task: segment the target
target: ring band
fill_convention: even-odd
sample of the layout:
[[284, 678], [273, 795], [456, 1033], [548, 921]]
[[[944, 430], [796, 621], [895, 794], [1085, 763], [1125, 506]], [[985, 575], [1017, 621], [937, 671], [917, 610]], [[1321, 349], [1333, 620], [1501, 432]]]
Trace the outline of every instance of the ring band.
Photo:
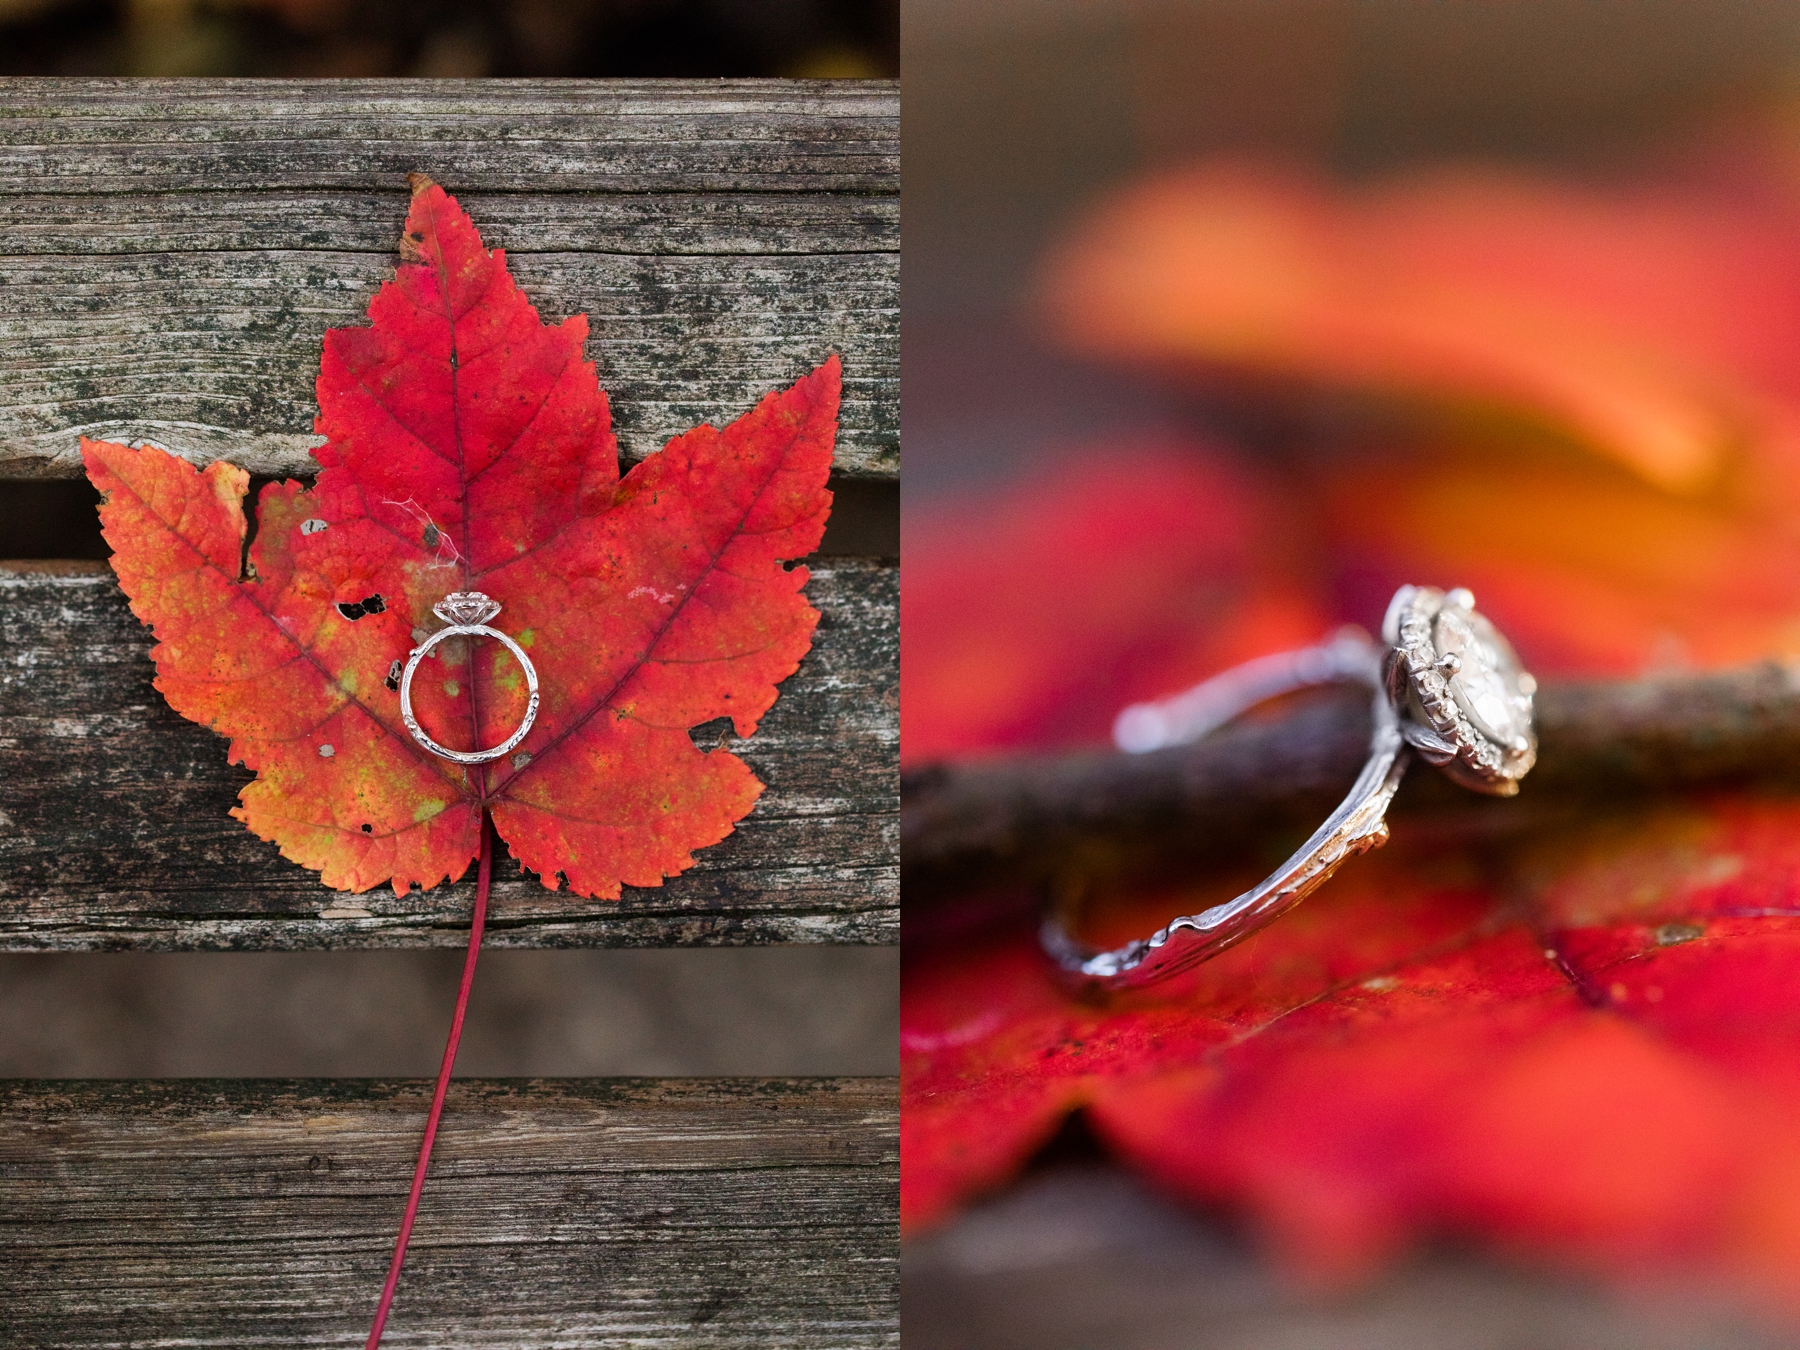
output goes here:
[[[515, 748], [530, 731], [537, 713], [540, 697], [536, 670], [521, 646], [509, 635], [487, 625], [486, 621], [496, 616], [502, 607], [481, 592], [459, 592], [449, 595], [432, 608], [434, 613], [448, 624], [411, 651], [400, 680], [400, 700], [402, 720], [415, 740], [434, 755], [462, 764], [482, 763], [501, 757]], [[409, 693], [417, 665], [439, 643], [453, 636], [490, 636], [502, 642], [523, 668], [529, 693], [528, 706], [520, 726], [502, 743], [487, 750], [460, 752], [440, 746], [421, 727], [414, 714]]]
[[1107, 951], [1093, 948], [1073, 937], [1054, 907], [1040, 926], [1040, 943], [1065, 974], [1082, 983], [1113, 989], [1138, 988], [1176, 975], [1249, 936], [1305, 899], [1350, 857], [1387, 842], [1385, 815], [1414, 750], [1465, 786], [1495, 795], [1511, 795], [1536, 758], [1532, 697], [1537, 685], [1490, 622], [1475, 612], [1469, 591], [1404, 586], [1394, 595], [1383, 624], [1383, 652], [1359, 629], [1345, 629], [1325, 644], [1248, 662], [1168, 700], [1126, 708], [1114, 726], [1120, 749], [1141, 753], [1197, 740], [1263, 700], [1322, 683], [1363, 682], [1375, 691], [1369, 755], [1350, 793], [1306, 842], [1264, 881], [1235, 899], [1193, 915], [1180, 917], [1150, 936]]

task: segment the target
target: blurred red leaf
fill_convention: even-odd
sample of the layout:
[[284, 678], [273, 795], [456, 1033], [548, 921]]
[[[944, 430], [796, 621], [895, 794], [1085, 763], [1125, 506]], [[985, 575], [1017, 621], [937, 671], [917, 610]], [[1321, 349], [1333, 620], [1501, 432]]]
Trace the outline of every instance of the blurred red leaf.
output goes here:
[[[1800, 226], [1784, 191], [1591, 190], [1474, 172], [1352, 191], [1241, 169], [1187, 176], [1127, 194], [1063, 252], [1047, 290], [1073, 343], [1134, 365], [1283, 378], [1277, 396], [1328, 387], [1391, 398], [1405, 415], [1310, 445], [1283, 472], [1223, 447], [1093, 447], [1087, 469], [996, 499], [907, 516], [908, 758], [1100, 737], [1122, 703], [1179, 688], [1248, 655], [1317, 639], [1333, 622], [1374, 622], [1399, 583], [1468, 584], [1538, 673], [1635, 673], [1649, 666], [1800, 655]], [[1239, 1212], [1300, 1270], [1325, 1279], [1357, 1274], [1420, 1235], [1449, 1232], [1619, 1275], [1677, 1264], [1800, 1301], [1800, 802], [1731, 795], [1602, 814], [1479, 854], [1409, 837], [1348, 866], [1316, 899], [1176, 983], [1128, 995], [1075, 995], [1062, 988], [1025, 927], [909, 952], [903, 1000], [904, 1215], [914, 1229], [1010, 1178], [1076, 1108], [1108, 1148], [1175, 1191]], [[1099, 941], [1119, 941], [1234, 894], [1255, 875], [1202, 877], [1173, 893], [1118, 893], [1090, 917]], [[954, 579], [972, 544], [984, 568]]]
[[[748, 737], [808, 648], [818, 615], [800, 595], [808, 572], [780, 565], [817, 547], [826, 517], [839, 379], [836, 358], [720, 431], [705, 425], [676, 438], [620, 481], [606, 400], [583, 353], [585, 316], [546, 326], [451, 197], [424, 180], [415, 189], [396, 276], [370, 302], [371, 326], [328, 332], [318, 385], [321, 470], [313, 487], [278, 482], [262, 491], [257, 536], [245, 549], [244, 471], [220, 462], [201, 473], [166, 452], [83, 440], [89, 475], [108, 498], [101, 515], [117, 573], [137, 615], [156, 630], [157, 685], [177, 711], [232, 738], [230, 756], [258, 773], [233, 814], [333, 886], [361, 891], [389, 880], [397, 892], [460, 875], [475, 856], [484, 807], [523, 865], [584, 895], [617, 898], [622, 884], [652, 886], [692, 865], [692, 850], [721, 840], [762, 792], [750, 770], [728, 751], [697, 749], [688, 729], [723, 716]], [[426, 753], [401, 724], [394, 674], [448, 592], [480, 588], [504, 606], [498, 623], [529, 649], [543, 688], [540, 715], [516, 755], [466, 769]], [[526, 697], [520, 670], [499, 643], [442, 643], [422, 665], [413, 687], [419, 720], [452, 749], [497, 744], [520, 722]]]
[[[1019, 930], [954, 955], [932, 952], [909, 962], [903, 1007], [904, 1215], [913, 1228], [940, 1218], [966, 1197], [1007, 1180], [1076, 1107], [1111, 1151], [1177, 1192], [1243, 1213], [1293, 1269], [1316, 1279], [1356, 1276], [1421, 1235], [1452, 1233], [1614, 1274], [1635, 1275], [1676, 1262], [1800, 1301], [1800, 1063], [1792, 1052], [1800, 1026], [1800, 803], [1725, 798], [1561, 834], [1491, 870], [1415, 847], [1362, 859], [1305, 907], [1175, 984], [1126, 996], [1075, 998], [1059, 989], [1030, 932]], [[1119, 936], [1219, 897], [1143, 896], [1108, 921]]]
[[1285, 579], [1282, 522], [1262, 484], [1217, 445], [1174, 443], [1116, 448], [1066, 464], [1009, 494], [978, 497], [948, 508], [907, 513], [903, 605], [904, 756], [909, 762], [989, 748], [1090, 739], [1105, 733], [1119, 702], [1166, 692], [1202, 671], [1317, 637], [1325, 614], [1304, 588]]

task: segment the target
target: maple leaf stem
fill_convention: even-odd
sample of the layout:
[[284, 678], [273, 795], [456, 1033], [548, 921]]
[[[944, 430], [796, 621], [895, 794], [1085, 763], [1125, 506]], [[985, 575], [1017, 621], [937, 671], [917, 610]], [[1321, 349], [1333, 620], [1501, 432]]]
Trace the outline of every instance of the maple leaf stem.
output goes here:
[[492, 852], [490, 819], [484, 807], [481, 818], [477, 889], [465, 962], [451, 1024], [406, 1205], [386, 1280], [364, 1350], [377, 1350], [381, 1342], [416, 1215], [461, 1036], [484, 929], [489, 892]]

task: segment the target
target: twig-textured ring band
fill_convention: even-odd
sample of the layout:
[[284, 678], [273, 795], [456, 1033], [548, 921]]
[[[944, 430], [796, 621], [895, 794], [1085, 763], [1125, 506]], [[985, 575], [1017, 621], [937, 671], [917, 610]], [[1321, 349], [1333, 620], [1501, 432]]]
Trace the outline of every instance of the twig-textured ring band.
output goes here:
[[1115, 741], [1127, 752], [1147, 752], [1198, 739], [1259, 702], [1309, 686], [1342, 682], [1365, 683], [1375, 691], [1369, 758], [1346, 798], [1302, 846], [1262, 883], [1227, 903], [1178, 919], [1150, 936], [1104, 952], [1088, 946], [1069, 933], [1063, 915], [1052, 909], [1040, 929], [1043, 947], [1069, 977], [1106, 988], [1130, 988], [1157, 982], [1213, 956], [1258, 930], [1311, 894], [1350, 856], [1378, 846], [1389, 837], [1384, 816], [1407, 766], [1409, 748], [1464, 786], [1495, 795], [1513, 795], [1536, 755], [1532, 697], [1537, 685], [1492, 623], [1475, 611], [1471, 593], [1405, 585], [1395, 595], [1384, 619], [1380, 649], [1360, 629], [1347, 629], [1322, 646], [1257, 659], [1169, 699], [1124, 709], [1115, 726]]
[[[447, 596], [432, 609], [447, 625], [411, 651], [399, 684], [402, 721], [416, 741], [431, 753], [454, 762], [466, 764], [482, 763], [501, 757], [515, 748], [530, 731], [538, 711], [540, 695], [534, 666], [521, 646], [511, 637], [485, 623], [497, 615], [502, 607], [481, 592], [458, 592]], [[528, 706], [520, 726], [502, 743], [489, 749], [464, 752], [451, 750], [438, 744], [422, 728], [414, 715], [410, 695], [412, 679], [420, 662], [439, 643], [453, 636], [488, 636], [501, 641], [519, 663], [525, 675], [529, 694]]]

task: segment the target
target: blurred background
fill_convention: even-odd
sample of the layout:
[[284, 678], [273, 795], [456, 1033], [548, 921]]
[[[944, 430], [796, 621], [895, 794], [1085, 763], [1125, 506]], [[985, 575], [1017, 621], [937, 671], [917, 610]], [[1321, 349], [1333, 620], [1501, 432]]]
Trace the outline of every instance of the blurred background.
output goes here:
[[[1227, 496], [1249, 478], [1310, 509], [1321, 468], [1394, 430], [1387, 413], [1325, 391], [1315, 398], [1243, 333], [1133, 329], [1132, 298], [1156, 310], [1155, 277], [1131, 290], [1127, 249], [1158, 247], [1199, 274], [1207, 257], [1266, 261], [1295, 237], [1314, 244], [1333, 228], [1405, 216], [1408, 183], [1429, 185], [1438, 170], [1622, 192], [1623, 213], [1638, 182], [1684, 183], [1727, 214], [1757, 197], [1792, 255], [1794, 208], [1790, 165], [1800, 122], [1800, 4], [1661, 0], [1128, 0], [906, 0], [902, 28], [906, 173], [906, 755], [912, 763], [1019, 746], [1098, 742], [1121, 703], [1181, 686], [1123, 690], [1124, 671], [1194, 678], [1229, 661], [1222, 650], [1131, 651], [1118, 633], [1142, 599], [1127, 567], [1070, 556], [1043, 569], [1052, 539], [1078, 539], [1068, 482], [1104, 494], [1113, 463], [1158, 462], [1196, 445], [1231, 471], [1211, 480]], [[1265, 1266], [1228, 1220], [1171, 1204], [1110, 1163], [1076, 1122], [1036, 1158], [1022, 1181], [908, 1245], [904, 1259], [905, 1326], [912, 1350], [1130, 1350], [1134, 1347], [1743, 1347], [1799, 1344], [1792, 1335], [1689, 1289], [1650, 1288], [1628, 1297], [1545, 1271], [1441, 1246], [1353, 1290], [1305, 1295]], [[1155, 193], [1190, 167], [1227, 164], [1274, 175], [1238, 200], [1240, 236], [1187, 234]], [[1606, 602], [1656, 589], [1626, 556], [1639, 540], [1592, 521], [1567, 526], [1554, 565], [1613, 546]], [[1367, 623], [1379, 617], [1389, 556], [1307, 591]], [[1794, 366], [1795, 290], [1771, 268], [1764, 340], [1770, 365]], [[1696, 660], [1681, 636], [1659, 646], [1649, 622], [1607, 658], [1623, 673]], [[1418, 247], [1435, 279], [1457, 278], [1458, 221], [1453, 210]], [[1758, 652], [1791, 649], [1792, 587], [1758, 618]], [[1245, 633], [1252, 650], [1312, 640], [1325, 620], [1308, 608], [1289, 639]], [[997, 627], [1040, 644], [1027, 654], [970, 650]], [[1004, 552], [1028, 537], [1042, 550], [1030, 575], [1006, 573]], [[1357, 267], [1357, 242], [1303, 258]], [[1480, 201], [1459, 222], [1489, 244]], [[1214, 491], [1197, 469], [1189, 484], [1197, 511]], [[1406, 242], [1378, 260], [1404, 274]], [[1716, 483], [1694, 498], [1728, 513]]]
[[[898, 74], [899, 0], [446, 0], [394, 7], [329, 0], [0, 0], [0, 75], [246, 77], [892, 77]], [[459, 951], [0, 955], [0, 1077], [227, 1076], [427, 1076], [435, 1075], [462, 964]], [[468, 1076], [888, 1074], [895, 1072], [897, 952], [883, 948], [794, 948], [668, 951], [487, 951], [482, 958], [457, 1071]], [[85, 481], [0, 482], [0, 559], [104, 558], [93, 494]], [[841, 487], [823, 553], [894, 555], [898, 550], [898, 495], [891, 484], [848, 482]]]
[[898, 0], [431, 0], [411, 5], [366, 5], [347, 0], [0, 0], [0, 75], [330, 77], [691, 77], [891, 78], [898, 75]]
[[1159, 172], [1220, 157], [1260, 156], [1366, 179], [1435, 163], [1477, 161], [1613, 178], [1665, 153], [1669, 144], [1750, 118], [1786, 115], [1800, 96], [1800, 5], [1781, 0], [1734, 0], [1698, 7], [1673, 0], [1539, 0], [1502, 6], [1471, 0], [1068, 0], [906, 0], [903, 16], [906, 182], [906, 400], [909, 503], [923, 504], [1078, 442], [1086, 433], [1222, 425], [1220, 408], [1195, 401], [1186, 383], [1132, 379], [1117, 367], [1068, 359], [1032, 302], [1050, 248], [1112, 190]]

